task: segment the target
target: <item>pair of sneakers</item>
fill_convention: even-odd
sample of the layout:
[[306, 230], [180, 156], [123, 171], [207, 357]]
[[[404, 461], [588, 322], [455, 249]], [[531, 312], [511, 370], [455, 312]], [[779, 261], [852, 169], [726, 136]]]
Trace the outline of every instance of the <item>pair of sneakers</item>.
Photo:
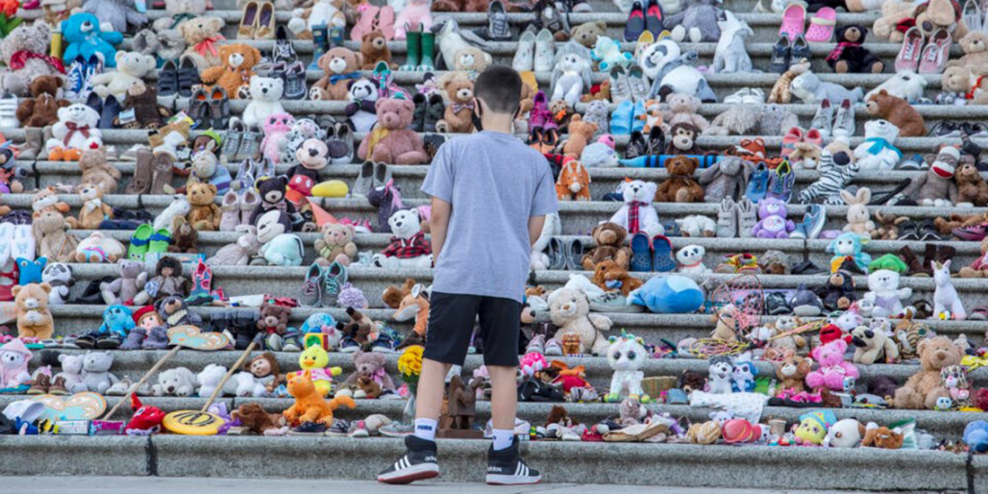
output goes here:
[[615, 103], [621, 103], [624, 101], [631, 101], [637, 103], [643, 103], [649, 99], [651, 88], [641, 66], [636, 63], [632, 63], [626, 68], [622, 65], [616, 65], [608, 69], [611, 95], [612, 99]]
[[535, 353], [547, 356], [562, 356], [563, 354], [560, 344], [552, 338], [547, 338], [542, 334], [534, 335], [526, 348], [526, 354], [531, 353]]
[[326, 267], [314, 262], [307, 270], [302, 287], [302, 291], [299, 301], [303, 306], [312, 307], [323, 307], [328, 308], [336, 306], [338, 297], [348, 277], [348, 268], [337, 260]]
[[[228, 161], [236, 161], [251, 160], [258, 155], [264, 136], [262, 132], [257, 128], [248, 126], [238, 117], [231, 117], [223, 140], [222, 155], [227, 157]], [[241, 168], [247, 167], [254, 168], [253, 163], [246, 163], [241, 165]], [[253, 181], [248, 185], [253, 186]]]
[[528, 29], [522, 33], [519, 39], [518, 46], [512, 61], [512, 68], [520, 73], [533, 71], [538, 72], [549, 72], [553, 71], [554, 51], [554, 36], [548, 29], [542, 29], [536, 34], [533, 29]]
[[795, 230], [790, 233], [790, 238], [815, 239], [818, 238], [822, 230], [826, 220], [826, 208], [818, 204], [807, 205], [803, 220], [797, 224]]
[[67, 71], [67, 82], [65, 86], [64, 97], [70, 99], [87, 99], [93, 88], [91, 80], [94, 75], [103, 73], [104, 64], [99, 55], [94, 54], [87, 58], [80, 55], [73, 59]]
[[268, 76], [279, 79], [283, 81], [284, 90], [282, 100], [304, 100], [308, 93], [306, 82], [306, 67], [304, 63], [296, 58], [294, 61], [279, 61], [272, 64]]
[[795, 179], [795, 174], [787, 160], [781, 162], [775, 169], [771, 169], [763, 162], [758, 164], [749, 179], [745, 194], [746, 199], [757, 205], [762, 199], [771, 198], [788, 203], [792, 195]]
[[[394, 337], [387, 331], [381, 331], [377, 336], [376, 340], [370, 344], [370, 351], [377, 353], [394, 353], [398, 347]], [[339, 350], [342, 353], [355, 353], [362, 350], [362, 345], [349, 335], [344, 335], [340, 341]]]
[[830, 100], [825, 98], [821, 100], [820, 104], [811, 123], [811, 129], [817, 130], [823, 140], [833, 137], [849, 137], [855, 134], [856, 127], [853, 107], [850, 100], [843, 100], [836, 109]]
[[[440, 473], [438, 464], [436, 442], [410, 435], [405, 437], [406, 452], [390, 467], [378, 474], [377, 481], [390, 484], [406, 484], [417, 481], [438, 477]], [[541, 476], [538, 471], [530, 468], [521, 457], [517, 438], [514, 438], [510, 447], [496, 451], [490, 446], [488, 452], [488, 463], [486, 477], [486, 483], [494, 485], [522, 485], [535, 484], [541, 482]]]
[[719, 238], [749, 238], [753, 236], [752, 230], [757, 223], [757, 207], [748, 198], [743, 198], [736, 203], [732, 197], [728, 196], [722, 200], [718, 209], [718, 216], [716, 228], [716, 236]]

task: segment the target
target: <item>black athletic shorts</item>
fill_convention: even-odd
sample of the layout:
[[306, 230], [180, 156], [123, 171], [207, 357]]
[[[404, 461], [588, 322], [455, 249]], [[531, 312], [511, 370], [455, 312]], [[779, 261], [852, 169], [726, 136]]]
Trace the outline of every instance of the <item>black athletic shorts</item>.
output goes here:
[[468, 352], [475, 323], [479, 315], [480, 333], [483, 343], [485, 365], [517, 367], [520, 326], [521, 303], [512, 299], [474, 295], [452, 294], [432, 292], [430, 299], [430, 309], [424, 358], [447, 364], [462, 365]]

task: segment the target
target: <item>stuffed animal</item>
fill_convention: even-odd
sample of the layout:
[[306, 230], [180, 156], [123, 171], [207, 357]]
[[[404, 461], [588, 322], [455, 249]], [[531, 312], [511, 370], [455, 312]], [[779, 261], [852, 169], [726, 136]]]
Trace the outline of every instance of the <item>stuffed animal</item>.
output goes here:
[[68, 264], [54, 262], [47, 264], [42, 272], [42, 282], [48, 284], [51, 288], [49, 295], [49, 306], [58, 305], [63, 305], [68, 303], [70, 291], [75, 282], [71, 268]]
[[116, 70], [93, 75], [89, 81], [93, 86], [92, 90], [102, 98], [112, 95], [119, 101], [123, 101], [126, 97], [129, 89], [134, 83], [143, 83], [143, 79], [157, 67], [155, 57], [134, 52], [118, 51], [115, 56]]
[[105, 68], [116, 68], [116, 50], [113, 46], [120, 44], [123, 40], [122, 32], [110, 31], [102, 31], [100, 18], [91, 13], [76, 13], [60, 24], [63, 42], [66, 46], [63, 58], [67, 66], [78, 57], [88, 60], [94, 56], [102, 59]]
[[188, 186], [186, 194], [191, 208], [187, 216], [188, 223], [198, 231], [218, 231], [221, 217], [221, 212], [219, 206], [215, 203], [215, 199], [217, 192], [217, 187], [209, 183], [193, 183]]
[[701, 115], [697, 113], [702, 103], [700, 99], [692, 95], [678, 94], [670, 94], [666, 99], [668, 109], [661, 115], [665, 126], [670, 128], [677, 123], [688, 123], [705, 132], [710, 123]]
[[361, 66], [361, 70], [370, 71], [374, 69], [379, 62], [383, 62], [393, 69], [398, 68], [392, 61], [392, 55], [387, 43], [387, 39], [381, 30], [375, 30], [365, 33], [361, 38], [361, 42], [359, 51], [363, 58], [363, 62]]
[[61, 80], [64, 73], [65, 64], [56, 56], [49, 56], [49, 47], [52, 37], [51, 27], [46, 22], [35, 22], [31, 23], [23, 23], [11, 30], [0, 42], [0, 58], [6, 67], [0, 72], [2, 89], [10, 92], [20, 98], [32, 94], [31, 89], [36, 79], [52, 77]]
[[869, 422], [866, 428], [866, 431], [861, 443], [861, 447], [874, 447], [884, 449], [901, 449], [905, 436], [903, 432], [900, 428], [889, 429], [888, 427], [879, 427], [875, 422]]
[[904, 99], [890, 95], [886, 90], [882, 90], [869, 96], [866, 103], [866, 109], [870, 115], [887, 120], [894, 125], [899, 128], [899, 137], [921, 137], [926, 136], [927, 132], [922, 115], [916, 110]]
[[822, 445], [830, 427], [836, 422], [836, 416], [831, 410], [819, 410], [804, 414], [799, 417], [799, 424], [793, 428], [794, 439], [795, 443], [805, 446], [818, 446]]
[[640, 370], [646, 364], [646, 359], [642, 358], [646, 353], [643, 340], [633, 335], [622, 332], [622, 336], [613, 336], [607, 340], [609, 344], [606, 350], [609, 365], [613, 371], [610, 387], [605, 401], [613, 403], [618, 402], [627, 397], [637, 399], [644, 403], [649, 403], [650, 397], [642, 391], [641, 383], [644, 377], [644, 372]]
[[693, 174], [701, 166], [697, 157], [675, 156], [665, 161], [665, 166], [669, 173], [669, 177], [659, 184], [654, 200], [658, 202], [674, 202], [683, 203], [704, 202], [704, 189], [693, 178]]
[[952, 261], [948, 259], [941, 263], [935, 260], [930, 262], [933, 273], [933, 277], [936, 285], [934, 296], [934, 317], [943, 320], [962, 320], [966, 319], [966, 312], [955, 287], [953, 285], [951, 281], [950, 266]]
[[719, 161], [700, 171], [698, 181], [700, 185], [704, 187], [704, 201], [710, 203], [720, 203], [725, 197], [730, 197], [736, 200], [744, 196], [748, 180], [755, 166], [749, 161], [736, 157], [724, 157]]
[[875, 363], [893, 363], [898, 361], [899, 355], [898, 347], [895, 342], [885, 331], [863, 326], [860, 326], [851, 331], [852, 342], [856, 348], [854, 353], [853, 360], [854, 363], [867, 365]]
[[345, 112], [348, 118], [347, 122], [355, 132], [370, 132], [377, 122], [377, 118], [375, 105], [380, 93], [378, 87], [370, 80], [366, 78], [360, 78], [348, 82], [347, 106]]
[[807, 375], [811, 372], [813, 364], [813, 360], [796, 355], [792, 355], [784, 361], [776, 364], [776, 375], [780, 382], [778, 389], [780, 394], [784, 393], [791, 396], [805, 391], [804, 381]]
[[[548, 269], [550, 262], [549, 258], [545, 251], [552, 237], [560, 235], [562, 232], [561, 221], [558, 213], [549, 213], [546, 217], [542, 230], [538, 239], [532, 244], [531, 249], [530, 269], [535, 270], [544, 270]], [[581, 264], [586, 261], [581, 260]]]
[[[289, 233], [282, 233], [276, 235], [268, 241], [263, 243], [259, 249], [258, 253], [271, 265], [278, 266], [301, 266], [304, 256], [304, 245], [301, 240], [297, 235]], [[262, 228], [259, 222], [259, 234], [258, 239], [262, 238], [261, 232]]]
[[900, 316], [905, 310], [902, 301], [912, 296], [912, 289], [907, 287], [899, 288], [900, 282], [900, 274], [889, 270], [878, 270], [868, 275], [868, 292], [864, 295], [864, 299], [873, 305], [872, 317], [881, 317], [888, 318]]
[[474, 131], [472, 117], [474, 110], [474, 102], [473, 81], [462, 72], [454, 72], [447, 76], [442, 78], [440, 84], [448, 102], [445, 108], [443, 118], [436, 123], [436, 128], [438, 132], [459, 133], [470, 133]]
[[969, 31], [964, 18], [961, 3], [955, 0], [930, 0], [930, 1], [917, 3], [913, 15], [916, 25], [927, 39], [932, 39], [935, 31], [943, 29], [951, 33], [953, 39], [963, 39]]
[[958, 273], [961, 278], [980, 278], [988, 275], [988, 237], [980, 242], [980, 256], [968, 266], [962, 267]]
[[822, 444], [824, 447], [841, 448], [853, 448], [857, 446], [865, 436], [866, 432], [866, 428], [856, 419], [851, 418], [839, 420], [829, 428]]
[[971, 31], [958, 41], [964, 53], [960, 59], [948, 61], [947, 67], [957, 66], [962, 67], [966, 67], [974, 74], [979, 76], [988, 75], [988, 34], [978, 31]]
[[166, 396], [189, 397], [194, 396], [196, 389], [196, 376], [193, 372], [184, 366], [159, 372], [157, 380], [157, 384], [153, 385], [151, 389], [154, 396]]
[[[341, 3], [328, 0], [316, 0], [304, 2], [287, 2], [298, 7], [291, 11], [292, 16], [287, 24], [288, 30], [292, 32], [296, 39], [304, 39], [311, 40], [313, 36], [313, 28], [323, 27], [342, 28], [346, 26], [347, 17], [341, 9]], [[282, 10], [276, 1], [276, 9]]]
[[109, 23], [113, 30], [123, 33], [127, 31], [128, 26], [140, 27], [148, 22], [147, 16], [139, 11], [136, 7], [136, 5], [124, 0], [87, 0], [83, 5], [82, 11], [91, 14], [98, 14], [101, 22]]
[[558, 200], [563, 201], [591, 201], [590, 188], [590, 175], [584, 166], [578, 161], [573, 160], [565, 164], [559, 174], [556, 184], [556, 192]]
[[396, 210], [387, 221], [394, 235], [389, 246], [380, 253], [374, 255], [372, 259], [373, 264], [378, 267], [384, 267], [393, 271], [402, 268], [426, 268], [431, 266], [432, 260], [431, 244], [425, 237], [422, 231], [418, 213], [412, 210]]
[[759, 221], [752, 229], [752, 235], [757, 238], [789, 238], [790, 233], [795, 230], [795, 225], [793, 221], [787, 219], [786, 203], [773, 198], [766, 198], [758, 202], [758, 215]]
[[689, 123], [676, 123], [671, 126], [669, 133], [669, 142], [666, 150], [666, 154], [675, 155], [685, 154], [686, 155], [702, 155], [706, 153], [700, 149], [697, 143], [701, 133], [700, 129]]
[[609, 349], [609, 343], [600, 332], [611, 329], [611, 320], [605, 316], [590, 312], [588, 298], [583, 292], [572, 289], [563, 288], [552, 293], [548, 300], [551, 320], [558, 329], [554, 337], [557, 343], [562, 343], [563, 336], [567, 333], [575, 333], [580, 336], [582, 354], [588, 354], [601, 355]]
[[13, 287], [11, 292], [14, 297], [14, 313], [17, 322], [18, 338], [33, 338], [39, 340], [51, 339], [54, 329], [54, 324], [52, 315], [49, 309], [49, 295], [52, 289], [47, 283], [31, 283], [27, 284], [18, 284]]
[[[201, 69], [200, 78], [205, 84], [221, 87], [226, 93], [229, 99], [245, 99], [252, 96], [250, 88], [250, 82], [255, 75], [254, 68], [261, 60], [261, 52], [252, 46], [244, 44], [227, 44], [219, 47], [218, 63]], [[270, 80], [268, 84], [263, 85], [270, 90], [275, 89]], [[264, 119], [258, 118], [258, 123]], [[186, 23], [183, 28], [190, 24]]]
[[251, 99], [243, 114], [243, 123], [248, 126], [259, 126], [271, 115], [284, 113], [284, 108], [280, 101], [284, 92], [284, 82], [281, 78], [265, 77], [254, 75], [249, 78], [249, 91]]
[[630, 262], [631, 254], [630, 248], [624, 245], [628, 232], [620, 225], [609, 222], [598, 224], [591, 232], [591, 236], [596, 246], [581, 258], [581, 264], [585, 270], [591, 271], [595, 270], [597, 265], [604, 261], [613, 261], [619, 268], [627, 270]]
[[[210, 363], [196, 376], [196, 382], [198, 385], [198, 396], [206, 398], [211, 397], [219, 388], [219, 384], [229, 369], [221, 365]], [[232, 396], [236, 394], [238, 381], [231, 379], [224, 384], [222, 390], [216, 395], [219, 397], [228, 396]]]
[[101, 116], [93, 108], [81, 103], [76, 103], [59, 109], [57, 113], [59, 120], [51, 127], [52, 137], [45, 142], [49, 160], [56, 161], [77, 161], [85, 149], [97, 148], [102, 146], [102, 133], [97, 127]]
[[727, 73], [748, 72], [752, 71], [752, 63], [745, 47], [745, 40], [755, 34], [746, 22], [739, 20], [731, 11], [724, 11], [724, 19], [716, 21], [721, 33], [715, 50], [713, 68], [715, 72]]
[[862, 46], [868, 33], [868, 29], [860, 24], [849, 24], [837, 28], [835, 35], [837, 46], [826, 59], [828, 65], [837, 73], [872, 73], [877, 74], [884, 72], [884, 63], [868, 49]]
[[240, 397], [266, 397], [271, 396], [275, 389], [284, 382], [285, 377], [281, 373], [276, 357], [271, 352], [265, 352], [249, 360], [243, 367], [244, 371], [237, 375], [237, 383], [235, 394]]
[[718, 2], [711, 0], [687, 0], [685, 10], [668, 16], [663, 21], [664, 26], [675, 26], [672, 30], [672, 39], [679, 43], [688, 39], [691, 43], [710, 42], [716, 42], [721, 35], [721, 29], [718, 20], [724, 17], [723, 11], [719, 6]]
[[32, 221], [31, 230], [37, 246], [37, 255], [41, 258], [49, 259], [55, 262], [73, 262], [78, 241], [74, 235], [70, 235], [66, 232], [70, 227], [64, 216], [54, 206], [36, 213]]
[[572, 41], [564, 45], [556, 54], [551, 79], [551, 101], [562, 100], [572, 107], [579, 101], [581, 96], [591, 85], [591, 73], [592, 63], [586, 49]]
[[119, 114], [114, 120], [114, 125], [129, 129], [156, 129], [163, 125], [167, 117], [171, 116], [171, 112], [157, 102], [157, 90], [138, 80], [130, 86], [123, 99], [122, 113], [133, 113], [133, 119], [125, 122]]
[[943, 91], [957, 95], [968, 104], [974, 104], [981, 105], [988, 104], [988, 79], [975, 74], [967, 67], [952, 66], [946, 68], [941, 76], [941, 87]]
[[75, 254], [75, 261], [81, 263], [104, 263], [102, 262], [114, 263], [126, 255], [126, 249], [121, 242], [111, 237], [104, 235], [103, 232], [97, 231], [92, 233], [78, 244]]
[[161, 315], [166, 325], [170, 328], [183, 325], [191, 325], [201, 327], [203, 323], [202, 317], [196, 313], [190, 312], [188, 306], [183, 297], [176, 295], [171, 295], [157, 301], [154, 306], [156, 311]]
[[855, 292], [855, 283], [852, 274], [847, 271], [840, 270], [830, 275], [826, 286], [820, 294], [823, 300], [824, 307], [829, 311], [848, 310], [856, 299]]
[[974, 164], [968, 163], [961, 163], [954, 174], [954, 180], [958, 189], [958, 196], [957, 201], [958, 205], [963, 205], [982, 207], [988, 205], [988, 182], [981, 176], [980, 172]]
[[819, 203], [836, 205], [843, 204], [842, 189], [849, 184], [861, 168], [845, 139], [839, 138], [833, 141], [821, 151], [819, 167], [820, 178], [801, 190], [797, 198], [801, 204]]
[[921, 206], [949, 207], [958, 202], [959, 198], [959, 192], [957, 184], [953, 179], [961, 158], [959, 146], [953, 145], [941, 145], [939, 152], [931, 161], [929, 170], [912, 180], [910, 184], [902, 192], [902, 197], [911, 199]]
[[796, 77], [791, 83], [790, 88], [792, 95], [801, 100], [807, 104], [816, 104], [825, 99], [835, 102], [842, 102], [846, 100], [850, 101], [852, 105], [863, 99], [863, 91], [859, 86], [853, 90], [849, 90], [835, 83], [821, 81], [817, 75], [811, 72], [806, 72]]
[[695, 238], [712, 237], [716, 236], [716, 223], [710, 217], [699, 215], [690, 215], [683, 218], [674, 220], [679, 228], [680, 232], [683, 237], [691, 237]]
[[643, 282], [639, 279], [632, 277], [625, 268], [620, 267], [613, 261], [607, 259], [596, 264], [593, 280], [594, 284], [606, 291], [619, 290], [626, 298], [630, 292], [642, 286]]
[[950, 398], [950, 391], [945, 387], [940, 375], [942, 370], [950, 366], [959, 365], [964, 354], [962, 350], [947, 338], [941, 336], [921, 340], [918, 344], [918, 351], [921, 363], [921, 370], [912, 375], [903, 386], [896, 390], [894, 402], [896, 408], [907, 409], [934, 409], [939, 398]]
[[865, 122], [865, 141], [854, 149], [854, 156], [860, 169], [868, 171], [884, 170], [891, 169], [898, 163], [902, 155], [901, 151], [894, 146], [895, 142], [899, 135], [899, 129], [889, 121], [882, 119], [876, 119]]
[[791, 166], [795, 169], [816, 169], [822, 158], [822, 148], [814, 143], [802, 142], [797, 142], [793, 144], [794, 148], [788, 158]]
[[811, 356], [819, 365], [818, 369], [809, 373], [806, 378], [806, 384], [812, 389], [826, 388], [835, 391], [843, 390], [845, 386], [845, 379], [849, 377], [855, 379], [859, 377], [858, 369], [852, 363], [844, 361], [844, 355], [848, 345], [844, 340], [838, 339], [817, 347], [811, 352]]
[[651, 204], [657, 191], [657, 187], [655, 183], [638, 180], [631, 180], [620, 184], [619, 191], [624, 199], [624, 204], [608, 221], [624, 228], [628, 233], [632, 235], [641, 231], [645, 232], [650, 238], [664, 233], [664, 229], [659, 221], [658, 214]]
[[563, 154], [567, 156], [571, 156], [578, 159], [584, 151], [587, 145], [591, 143], [597, 130], [597, 125], [584, 121], [580, 115], [574, 115], [571, 119], [568, 125], [569, 138], [565, 142], [563, 146]]
[[[68, 100], [59, 98], [59, 91], [65, 84], [64, 79], [58, 76], [50, 75], [39, 75], [29, 82], [28, 90], [31, 97], [22, 99], [16, 110], [16, 116], [22, 127], [44, 127], [55, 124], [58, 120], [58, 109], [71, 105]], [[11, 73], [3, 76], [5, 81], [14, 77]], [[0, 41], [0, 54], [4, 45]]]
[[291, 425], [298, 425], [304, 423], [319, 423], [328, 427], [333, 424], [333, 413], [339, 406], [344, 405], [351, 409], [355, 408], [356, 404], [351, 397], [341, 396], [328, 401], [317, 392], [312, 380], [312, 373], [309, 369], [290, 378], [287, 387], [290, 395], [295, 398], [295, 403], [283, 412], [285, 418]]
[[355, 233], [353, 227], [348, 225], [330, 223], [325, 225], [321, 229], [322, 237], [315, 240], [314, 246], [319, 256], [315, 261], [325, 267], [334, 262], [339, 262], [344, 265], [349, 265], [351, 261], [357, 254], [357, 247], [353, 241]]
[[695, 312], [703, 302], [703, 292], [692, 278], [676, 275], [653, 276], [639, 289], [631, 293], [628, 298], [628, 303], [642, 306], [654, 313], [682, 314]]
[[621, 45], [611, 38], [606, 36], [599, 36], [594, 46], [590, 51], [590, 56], [598, 65], [599, 71], [610, 71], [611, 68], [617, 66], [628, 66], [634, 58], [631, 53], [621, 51]]
[[696, 245], [687, 245], [676, 252], [676, 259], [679, 264], [678, 272], [688, 274], [708, 274], [712, 271], [702, 263], [706, 251], [702, 246]]
[[473, 46], [469, 46], [457, 50], [452, 61], [452, 67], [455, 71], [478, 73], [482, 72], [494, 62], [491, 55]]
[[[380, 353], [356, 351], [353, 355], [354, 370], [341, 385], [335, 396], [348, 396], [356, 399], [367, 398], [377, 398], [383, 392], [395, 392], [395, 384], [387, 373], [385, 367], [387, 360], [386, 356]], [[358, 380], [365, 378], [375, 383], [378, 393], [377, 397], [370, 395], [358, 385]]]
[[870, 91], [865, 96], [866, 102], [872, 95], [884, 90], [890, 95], [903, 99], [914, 105], [925, 93], [925, 89], [928, 84], [927, 80], [912, 70], [901, 70]]
[[427, 162], [427, 156], [424, 149], [424, 144], [421, 136], [408, 128], [412, 121], [414, 109], [414, 104], [409, 100], [401, 98], [378, 99], [375, 105], [378, 121], [378, 125], [367, 137], [362, 140], [357, 153], [358, 159], [378, 162], [409, 165]]
[[364, 62], [364, 58], [362, 54], [343, 47], [334, 47], [318, 58], [317, 65], [324, 72], [324, 76], [310, 87], [309, 99], [316, 100], [329, 100], [342, 101], [347, 99], [348, 91], [347, 86], [349, 81], [359, 79], [359, 71]]
[[[294, 117], [284, 111], [269, 114], [258, 124], [263, 126], [264, 133], [264, 137], [261, 143], [261, 154], [267, 159], [274, 163], [280, 163], [281, 152], [282, 148], [289, 145], [288, 141], [289, 135], [295, 123]], [[297, 157], [293, 157], [293, 161], [297, 161]]]
[[708, 375], [706, 391], [712, 394], [729, 394], [733, 392], [731, 384], [731, 375], [733, 371], [733, 365], [729, 357], [719, 356], [708, 359]]
[[875, 227], [874, 222], [870, 220], [870, 214], [867, 207], [871, 199], [871, 190], [866, 187], [862, 187], [857, 190], [856, 194], [852, 196], [847, 190], [840, 190], [840, 196], [848, 207], [847, 218], [847, 223], [842, 230], [845, 232], [851, 232], [863, 236], [868, 236]]
[[570, 39], [589, 49], [594, 47], [597, 41], [600, 36], [605, 36], [607, 31], [607, 24], [603, 21], [600, 20], [592, 22], [586, 22], [570, 29]]

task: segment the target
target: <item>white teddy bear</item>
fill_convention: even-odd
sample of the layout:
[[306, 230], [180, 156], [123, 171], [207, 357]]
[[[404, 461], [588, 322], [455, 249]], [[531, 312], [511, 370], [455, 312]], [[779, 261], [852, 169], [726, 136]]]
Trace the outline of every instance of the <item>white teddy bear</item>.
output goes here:
[[172, 396], [189, 397], [194, 395], [196, 390], [196, 376], [188, 369], [183, 367], [162, 371], [158, 376], [158, 384], [152, 385], [152, 394], [155, 396]]
[[279, 78], [264, 77], [255, 75], [250, 78], [249, 90], [252, 99], [244, 110], [243, 119], [244, 124], [248, 126], [260, 126], [272, 114], [285, 112], [284, 108], [280, 101], [284, 91], [284, 81]]
[[700, 215], [691, 215], [684, 218], [675, 220], [681, 231], [683, 236], [696, 237], [712, 237], [716, 235], [716, 222], [708, 217]]
[[[373, 265], [395, 271], [401, 268], [419, 268], [428, 269], [432, 264], [431, 244], [425, 239], [424, 234], [421, 230], [421, 219], [416, 211], [404, 209], [395, 211], [390, 217], [388, 221], [393, 234], [390, 245], [381, 253], [373, 254]], [[429, 254], [417, 256], [413, 255], [423, 251]]]
[[91, 76], [92, 90], [102, 98], [112, 95], [122, 104], [129, 90], [133, 84], [143, 82], [143, 78], [157, 67], [155, 57], [136, 52], [118, 51], [115, 56], [116, 70], [105, 72]]
[[[623, 194], [625, 204], [611, 217], [609, 221], [620, 225], [626, 229], [629, 235], [642, 231], [648, 234], [649, 238], [664, 234], [664, 229], [659, 220], [658, 213], [651, 204], [657, 190], [657, 185], [652, 182], [646, 182], [639, 180], [633, 180], [621, 184], [617, 191]], [[630, 214], [633, 210], [637, 211], [637, 220], [630, 219]]]
[[706, 267], [702, 262], [705, 255], [705, 248], [698, 245], [689, 245], [679, 250], [676, 254], [676, 258], [680, 265], [679, 270], [680, 273], [696, 274], [707, 274], [711, 272], [710, 268]]
[[[216, 364], [208, 364], [196, 377], [196, 381], [199, 385], [199, 389], [198, 393], [200, 397], [208, 398], [214, 393], [225, 375], [229, 371], [226, 367]], [[227, 396], [236, 394], [238, 387], [238, 381], [231, 377], [224, 385], [222, 393], [218, 396]]]
[[46, 142], [46, 150], [50, 153], [56, 149], [71, 149], [82, 150], [102, 146], [101, 132], [97, 127], [101, 116], [93, 108], [81, 103], [77, 103], [59, 109], [57, 113], [59, 120], [52, 127], [52, 138]]
[[330, 0], [318, 0], [308, 9], [299, 8], [293, 10], [287, 26], [290, 31], [297, 36], [307, 31], [311, 32], [312, 28], [318, 26], [326, 26], [343, 28], [346, 24], [346, 18], [341, 10], [336, 7]]
[[632, 397], [639, 398], [644, 404], [651, 400], [643, 391], [641, 385], [645, 373], [640, 370], [648, 360], [648, 354], [643, 345], [643, 341], [633, 335], [624, 333], [619, 337], [614, 335], [609, 339], [610, 343], [607, 353], [608, 362], [613, 371], [609, 392], [606, 398], [607, 402], [617, 402], [626, 397]]
[[902, 157], [902, 153], [894, 145], [899, 133], [898, 127], [883, 118], [865, 122], [865, 141], [855, 148], [854, 153], [857, 164], [862, 171], [871, 170], [885, 170], [892, 169]]
[[897, 316], [905, 311], [902, 301], [912, 296], [912, 290], [907, 287], [899, 289], [900, 279], [900, 274], [890, 270], [878, 270], [868, 275], [868, 285], [869, 291], [864, 295], [864, 299], [874, 305], [870, 316], [874, 318], [888, 318]]

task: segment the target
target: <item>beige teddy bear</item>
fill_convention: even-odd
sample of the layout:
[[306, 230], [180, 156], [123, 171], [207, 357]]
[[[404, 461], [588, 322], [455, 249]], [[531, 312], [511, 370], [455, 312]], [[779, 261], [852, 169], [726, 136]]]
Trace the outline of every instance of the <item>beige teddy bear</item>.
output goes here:
[[605, 355], [610, 345], [607, 339], [600, 332], [610, 330], [612, 323], [610, 319], [600, 314], [590, 312], [588, 299], [586, 295], [578, 290], [563, 288], [552, 293], [549, 297], [550, 316], [553, 323], [558, 329], [553, 338], [562, 346], [564, 334], [574, 333], [580, 336], [581, 349], [583, 354]]
[[357, 253], [357, 247], [353, 241], [355, 232], [352, 226], [340, 224], [326, 224], [322, 229], [323, 236], [315, 241], [315, 247], [320, 257], [316, 259], [316, 262], [322, 265], [327, 266], [334, 262], [339, 262], [344, 265], [349, 265], [352, 259]]

